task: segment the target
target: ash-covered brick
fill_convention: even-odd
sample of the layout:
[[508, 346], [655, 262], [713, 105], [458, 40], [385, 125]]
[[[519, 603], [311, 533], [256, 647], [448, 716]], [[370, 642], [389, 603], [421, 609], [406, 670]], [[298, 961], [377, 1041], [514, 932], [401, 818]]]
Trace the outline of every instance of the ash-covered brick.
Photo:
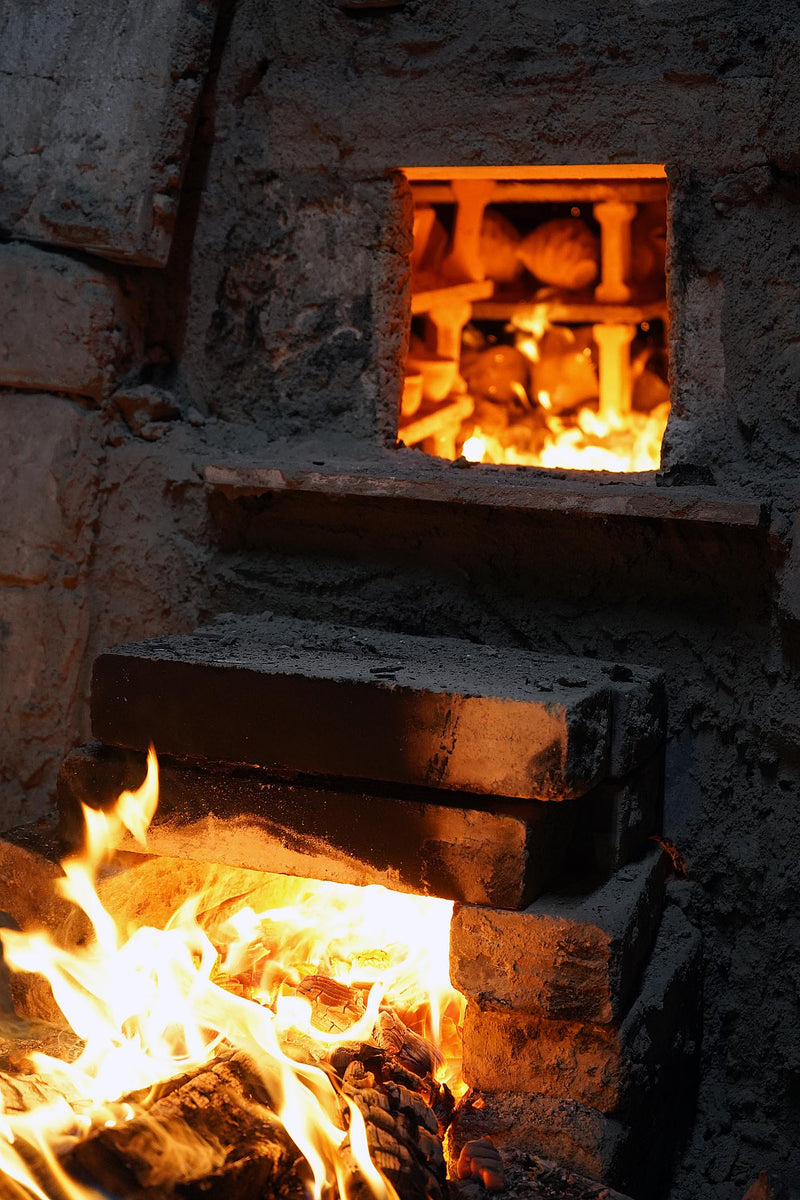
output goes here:
[[540, 1095], [508, 1090], [498, 1093], [481, 1092], [474, 1089], [458, 1106], [448, 1134], [451, 1155], [456, 1159], [464, 1143], [487, 1135], [503, 1151], [516, 1150], [541, 1155], [594, 1179], [608, 1183], [622, 1177], [631, 1136], [629, 1126], [614, 1118], [608, 1117], [587, 1106]]
[[560, 1099], [576, 1101], [613, 1116], [645, 1101], [658, 1076], [660, 1063], [675, 1042], [687, 1036], [686, 1023], [697, 1009], [700, 986], [700, 944], [698, 935], [678, 906], [667, 908], [638, 996], [621, 1023], [602, 1025], [578, 1021], [552, 1021], [533, 1013], [481, 1009], [473, 1000], [468, 1003], [463, 1032], [463, 1066], [466, 1082], [482, 1091], [527, 1090]]
[[676, 1155], [691, 1123], [698, 1065], [701, 1018], [701, 972], [699, 938], [676, 906], [668, 907], [653, 958], [644, 978], [640, 996], [619, 1031], [636, 1054], [629, 1068], [624, 1105], [611, 1116], [576, 1100], [520, 1090], [510, 1071], [501, 1090], [471, 1090], [458, 1107], [450, 1131], [451, 1151], [457, 1155], [464, 1142], [488, 1134], [498, 1147], [542, 1155], [638, 1197], [665, 1195]]
[[599, 663], [580, 659], [550, 658], [515, 650], [500, 650], [454, 639], [416, 637], [260, 615], [253, 617], [228, 617], [192, 635], [124, 646], [102, 655], [95, 665], [92, 690], [93, 734], [111, 745], [142, 749], [153, 739], [163, 752], [180, 757], [236, 761], [284, 771], [375, 780], [531, 799], [559, 800], [582, 795], [607, 775], [613, 685]]
[[587, 863], [609, 875], [642, 855], [653, 846], [649, 839], [661, 831], [663, 796], [663, 754], [659, 753], [648, 762], [635, 770], [623, 780], [614, 780], [602, 784], [580, 805], [578, 843]]
[[523, 912], [501, 912], [487, 907], [457, 906], [452, 921], [450, 973], [455, 986], [482, 1008], [513, 1009], [537, 1014], [546, 1019], [607, 1024], [622, 1017], [635, 983], [652, 944], [662, 909], [666, 868], [661, 851], [654, 851], [641, 862], [629, 865], [594, 890], [582, 895], [569, 892], [543, 895]]
[[614, 683], [613, 697], [612, 735], [610, 749], [610, 775], [620, 780], [656, 754], [663, 743], [666, 730], [667, 709], [665, 679], [661, 672], [645, 668], [616, 665], [610, 668], [610, 676]]
[[98, 400], [108, 395], [141, 353], [143, 316], [136, 296], [125, 288], [118, 273], [99, 265], [93, 265], [28, 245], [11, 243], [0, 246], [0, 386], [76, 394]]
[[66, 5], [57, 0], [10, 0], [4, 5], [0, 57], [0, 110], [4, 115], [0, 151], [0, 229], [15, 236], [89, 250], [104, 256], [163, 266], [168, 256], [182, 178], [217, 14], [213, 0], [153, 0], [144, 10], [123, 0], [80, 0]]
[[[454, 803], [443, 804], [439, 794], [418, 790], [345, 790], [278, 781], [259, 771], [230, 769], [218, 763], [209, 770], [161, 759], [160, 807], [148, 836], [148, 848], [155, 854], [362, 885], [379, 883], [396, 889], [513, 908], [520, 907], [546, 886], [561, 863], [573, 825], [574, 805], [537, 802], [501, 805], [475, 797], [453, 797]], [[144, 776], [144, 756], [91, 745], [72, 753], [63, 764], [58, 784], [64, 834], [72, 840], [80, 817], [79, 800], [100, 806], [114, 799], [121, 790], [138, 786]]]

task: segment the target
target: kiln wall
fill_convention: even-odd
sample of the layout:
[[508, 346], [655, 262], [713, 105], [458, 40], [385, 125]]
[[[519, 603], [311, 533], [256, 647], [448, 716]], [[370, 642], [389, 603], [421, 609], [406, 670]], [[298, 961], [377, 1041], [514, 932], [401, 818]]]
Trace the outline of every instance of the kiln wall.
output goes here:
[[[83, 0], [84, 25], [71, 26], [55, 2], [44, 41], [20, 1], [8, 10], [26, 53], [10, 65], [16, 121], [0, 160], [7, 205], [0, 213], [0, 436], [6, 468], [0, 479], [0, 811], [4, 828], [49, 813], [58, 761], [87, 735], [86, 692], [91, 661], [104, 645], [191, 628], [219, 611], [272, 608], [281, 613], [664, 667], [671, 692], [665, 829], [686, 859], [706, 940], [706, 1029], [698, 1122], [674, 1191], [675, 1200], [705, 1195], [737, 1200], [761, 1166], [800, 1189], [800, 1092], [797, 807], [800, 749], [796, 675], [800, 654], [800, 579], [792, 545], [800, 461], [800, 239], [798, 234], [800, 37], [794, 0], [752, 4], [525, 2], [409, 1], [394, 9], [341, 8], [334, 0], [223, 4], [167, 0], [152, 4], [151, 39], [170, 37], [171, 54], [150, 55], [140, 27], [141, 92], [119, 107], [47, 107], [42, 78], [66, 94], [89, 81], [114, 98], [115, 60], [96, 0]], [[280, 456], [282, 439], [313, 438], [322, 457], [391, 442], [406, 332], [410, 200], [397, 165], [619, 162], [666, 162], [670, 182], [673, 408], [664, 455], [674, 481], [710, 470], [719, 490], [741, 485], [768, 508], [768, 524], [757, 530], [627, 518], [506, 513], [289, 495], [235, 507], [208, 496], [201, 477], [206, 464]], [[111, 193], [132, 105], [153, 118], [137, 127], [139, 206]], [[51, 196], [43, 202], [36, 146], [44, 146]], [[42, 45], [59, 42], [63, 64], [41, 62]], [[89, 137], [100, 111], [110, 124], [104, 144]], [[155, 87], [157, 71], [186, 87]]]

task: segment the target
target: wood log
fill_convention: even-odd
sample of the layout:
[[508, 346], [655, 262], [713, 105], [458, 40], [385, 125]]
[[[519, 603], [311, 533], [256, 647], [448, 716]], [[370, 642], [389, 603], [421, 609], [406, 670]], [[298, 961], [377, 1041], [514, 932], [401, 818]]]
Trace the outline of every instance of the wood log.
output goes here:
[[80, 1181], [91, 1180], [113, 1194], [129, 1200], [217, 1200], [262, 1200], [263, 1196], [300, 1200], [305, 1195], [296, 1148], [270, 1109], [261, 1083], [243, 1055], [217, 1060], [180, 1081], [173, 1081], [150, 1107], [125, 1124], [100, 1129], [75, 1146], [65, 1160], [66, 1169]]
[[489, 1137], [485, 1136], [465, 1144], [459, 1156], [456, 1171], [457, 1179], [462, 1180], [479, 1180], [488, 1192], [502, 1192], [505, 1188], [505, 1177], [501, 1155]]
[[432, 1075], [437, 1067], [442, 1064], [442, 1056], [428, 1040], [408, 1029], [399, 1017], [393, 1011], [385, 1010], [380, 1012], [375, 1030], [377, 1043], [403, 1066], [423, 1078], [428, 1074]]
[[[98, 1185], [106, 1192], [126, 1200], [301, 1200], [309, 1170], [270, 1107], [268, 1095], [247, 1057], [233, 1052], [187, 1075], [161, 1084], [155, 1098], [141, 1094], [127, 1097], [138, 1114], [130, 1121], [94, 1131], [70, 1150], [63, 1160], [68, 1175], [82, 1185]], [[449, 1091], [428, 1075], [422, 1079], [384, 1048], [372, 1043], [336, 1047], [327, 1060], [339, 1077], [345, 1128], [351, 1119], [350, 1103], [362, 1114], [371, 1160], [393, 1185], [402, 1200], [445, 1200], [447, 1184], [442, 1139], [453, 1105]], [[12, 1044], [0, 1063], [0, 1102], [8, 1113], [32, 1110], [62, 1094], [51, 1083], [24, 1069], [28, 1041]], [[333, 1014], [352, 1004], [358, 1007], [358, 994], [322, 977], [313, 977], [304, 991], [320, 1005], [327, 999]], [[340, 1151], [349, 1200], [368, 1200], [373, 1194], [359, 1168], [348, 1135]], [[406, 1045], [408, 1031], [402, 1022], [383, 1021], [384, 1029], [393, 1031], [399, 1049]], [[59, 1198], [61, 1193], [38, 1162], [31, 1160], [31, 1168]], [[309, 1055], [300, 1044], [285, 1048], [307, 1062]], [[73, 1058], [81, 1046], [76, 1038], [64, 1055]], [[3, 1066], [22, 1068], [17, 1075], [2, 1071]]]
[[[402, 1200], [443, 1200], [446, 1195], [446, 1172], [443, 1150], [436, 1119], [430, 1108], [417, 1093], [391, 1081], [381, 1082], [357, 1058], [346, 1068], [342, 1088], [344, 1095], [356, 1105], [364, 1119], [370, 1156], [373, 1162], [395, 1188]], [[368, 1200], [373, 1194], [358, 1168], [348, 1137], [342, 1147], [342, 1158], [350, 1177], [346, 1193], [355, 1200]]]

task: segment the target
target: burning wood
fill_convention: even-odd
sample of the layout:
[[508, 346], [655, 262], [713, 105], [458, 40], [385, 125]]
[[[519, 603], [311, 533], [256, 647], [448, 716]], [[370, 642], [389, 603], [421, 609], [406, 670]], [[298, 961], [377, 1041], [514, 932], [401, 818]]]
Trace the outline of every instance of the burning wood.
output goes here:
[[457, 1164], [457, 1177], [461, 1180], [475, 1179], [481, 1182], [488, 1192], [504, 1191], [505, 1184], [501, 1155], [488, 1136], [467, 1143], [462, 1149]]
[[[97, 1188], [126, 1200], [166, 1200], [218, 1195], [230, 1200], [263, 1200], [264, 1196], [374, 1197], [378, 1200], [442, 1200], [447, 1185], [441, 1139], [453, 1110], [453, 1096], [444, 1079], [458, 1079], [458, 1061], [443, 1051], [461, 1016], [446, 974], [450, 903], [385, 893], [385, 904], [401, 903], [405, 914], [383, 929], [378, 891], [267, 876], [264, 912], [193, 900], [183, 905], [162, 931], [142, 925], [125, 940], [99, 901], [94, 882], [117, 822], [143, 840], [157, 799], [157, 768], [153, 754], [140, 793], [125, 793], [111, 814], [87, 811], [87, 853], [65, 861], [57, 890], [85, 915], [95, 939], [71, 949], [42, 934], [3, 930], [3, 952], [10, 969], [44, 977], [73, 1030], [64, 1055], [52, 1043], [33, 1050], [27, 1040], [15, 1074], [1, 1072], [12, 1063], [13, 1051], [0, 1061], [0, 1195], [15, 1200], [96, 1200]], [[408, 928], [421, 904], [420, 927], [434, 935], [426, 966], [424, 946], [398, 945], [389, 928]], [[341, 901], [342, 890], [360, 897], [361, 911], [348, 913]], [[7, 1032], [31, 1034], [30, 1027], [9, 1017]], [[429, 997], [416, 982], [427, 974]]]
[[257, 1071], [241, 1054], [215, 1061], [186, 1079], [170, 1081], [155, 1101], [127, 1122], [98, 1130], [77, 1145], [65, 1158], [66, 1171], [75, 1179], [99, 1184], [110, 1194], [137, 1200], [164, 1200], [179, 1196], [187, 1200], [218, 1194], [229, 1200], [249, 1200], [264, 1196], [304, 1196], [304, 1180], [298, 1166], [297, 1150], [270, 1106]]

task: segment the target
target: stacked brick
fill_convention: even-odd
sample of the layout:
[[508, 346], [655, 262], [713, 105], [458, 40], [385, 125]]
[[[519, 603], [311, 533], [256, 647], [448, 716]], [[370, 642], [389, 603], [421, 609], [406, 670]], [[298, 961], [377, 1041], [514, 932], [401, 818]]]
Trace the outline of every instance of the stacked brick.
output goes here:
[[451, 977], [468, 999], [464, 1030], [464, 1075], [471, 1089], [459, 1108], [452, 1136], [453, 1151], [479, 1134], [490, 1135], [501, 1148], [536, 1153], [641, 1197], [664, 1195], [692, 1112], [701, 1032], [701, 939], [682, 910], [687, 885], [667, 881], [668, 860], [648, 839], [661, 825], [664, 700], [660, 680], [652, 677], [645, 686], [624, 668], [614, 667], [620, 689], [615, 692], [609, 778], [582, 799], [575, 850], [596, 883], [561, 886], [517, 913], [457, 904], [451, 932]]
[[451, 1149], [488, 1134], [505, 1150], [537, 1154], [633, 1194], [656, 1198], [668, 1181], [693, 1080], [699, 1046], [700, 947], [681, 905], [680, 885], [667, 884], [668, 859], [649, 839], [660, 830], [665, 709], [663, 678], [656, 672], [590, 660], [558, 659], [444, 639], [429, 639], [298, 621], [268, 614], [224, 618], [193, 634], [123, 646], [102, 655], [95, 664], [92, 694], [93, 732], [102, 742], [71, 755], [61, 771], [62, 809], [67, 829], [79, 797], [100, 805], [142, 776], [142, 753], [152, 739], [163, 756], [162, 811], [149, 838], [153, 853], [360, 883], [377, 882], [456, 899], [451, 936], [451, 978], [468, 1000], [463, 1033], [464, 1073], [471, 1090], [458, 1110]]
[[[643, 853], [660, 820], [660, 756], [664, 718], [663, 683], [658, 673], [589, 661], [504, 650], [451, 639], [430, 639], [300, 621], [267, 613], [252, 617], [226, 617], [195, 633], [123, 646], [102, 654], [95, 664], [92, 688], [92, 730], [104, 751], [81, 750], [62, 771], [62, 797], [68, 810], [71, 795], [94, 796], [99, 804], [137, 779], [145, 749], [153, 740], [164, 758], [161, 813], [151, 839], [154, 851], [315, 875], [345, 882], [377, 882], [500, 909], [523, 909], [557, 879], [563, 868], [608, 872]], [[232, 835], [224, 846], [215, 831], [223, 814]], [[239, 763], [236, 772], [221, 777], [217, 763]]]
[[640, 1196], [659, 1197], [667, 1183], [691, 1104], [700, 1037], [700, 948], [698, 936], [677, 903], [670, 902], [661, 916], [665, 895], [672, 902], [675, 884], [664, 890], [664, 857], [656, 852], [622, 869], [587, 896], [564, 894], [544, 896], [522, 913], [510, 913], [458, 906], [452, 926], [451, 969], [454, 983], [469, 997], [464, 1028], [464, 1074], [472, 1089], [459, 1109], [453, 1137], [455, 1150], [479, 1134], [490, 1134], [500, 1146], [537, 1153]]

